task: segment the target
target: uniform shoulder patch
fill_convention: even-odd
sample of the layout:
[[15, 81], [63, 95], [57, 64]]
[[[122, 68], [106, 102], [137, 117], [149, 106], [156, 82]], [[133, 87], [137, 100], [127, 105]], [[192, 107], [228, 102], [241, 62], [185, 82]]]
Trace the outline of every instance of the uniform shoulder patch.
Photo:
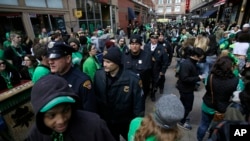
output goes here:
[[91, 83], [91, 81], [90, 80], [86, 80], [83, 84], [83, 87], [89, 89], [91, 89], [92, 88]]

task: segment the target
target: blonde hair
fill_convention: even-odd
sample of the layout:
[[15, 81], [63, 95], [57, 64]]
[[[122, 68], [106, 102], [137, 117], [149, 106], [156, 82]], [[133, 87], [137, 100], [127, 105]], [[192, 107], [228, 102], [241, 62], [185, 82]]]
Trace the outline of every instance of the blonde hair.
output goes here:
[[142, 122], [140, 127], [136, 132], [135, 136], [134, 141], [145, 141], [146, 138], [152, 135], [155, 136], [156, 140], [159, 141], [175, 141], [180, 139], [181, 138], [181, 134], [179, 128], [177, 126], [173, 128], [169, 129], [166, 129], [162, 128], [155, 123], [153, 119], [152, 115], [149, 115], [145, 116]]
[[201, 35], [198, 35], [196, 38], [194, 43], [194, 47], [201, 48], [205, 53], [207, 51], [209, 42], [209, 38], [206, 37]]

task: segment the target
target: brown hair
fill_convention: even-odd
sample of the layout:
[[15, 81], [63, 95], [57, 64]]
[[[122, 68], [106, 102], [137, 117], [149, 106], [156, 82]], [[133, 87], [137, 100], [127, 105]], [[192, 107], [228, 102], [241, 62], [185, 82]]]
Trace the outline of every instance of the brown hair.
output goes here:
[[181, 134], [179, 128], [177, 126], [173, 128], [169, 129], [162, 128], [155, 123], [153, 119], [152, 115], [148, 115], [146, 116], [145, 116], [142, 122], [140, 127], [136, 132], [134, 140], [137, 141], [145, 141], [146, 138], [152, 135], [158, 140], [156, 141], [175, 141], [181, 138]]

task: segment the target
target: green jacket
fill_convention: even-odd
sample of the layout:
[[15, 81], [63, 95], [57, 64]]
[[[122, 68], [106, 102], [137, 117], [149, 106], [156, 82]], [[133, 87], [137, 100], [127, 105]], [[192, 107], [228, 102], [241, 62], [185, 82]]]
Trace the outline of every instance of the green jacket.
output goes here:
[[36, 68], [34, 72], [32, 77], [32, 81], [33, 83], [37, 82], [40, 78], [50, 73], [50, 71], [49, 67], [39, 64]]
[[101, 64], [100, 66], [99, 62], [95, 61], [98, 60], [94, 57], [91, 56], [87, 58], [83, 64], [82, 70], [91, 78], [91, 79], [93, 83], [94, 77], [96, 70], [101, 68]]

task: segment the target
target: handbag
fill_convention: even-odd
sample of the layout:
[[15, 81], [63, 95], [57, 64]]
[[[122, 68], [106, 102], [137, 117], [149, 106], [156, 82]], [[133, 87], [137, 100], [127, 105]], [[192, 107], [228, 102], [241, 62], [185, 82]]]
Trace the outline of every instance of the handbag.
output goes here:
[[[225, 115], [224, 113], [221, 113], [217, 111], [215, 111], [215, 113], [213, 117], [213, 121], [218, 122], [223, 120]], [[210, 89], [212, 97], [212, 104], [214, 104], [214, 98], [212, 84], [212, 80], [213, 74], [211, 74], [210, 79]]]

